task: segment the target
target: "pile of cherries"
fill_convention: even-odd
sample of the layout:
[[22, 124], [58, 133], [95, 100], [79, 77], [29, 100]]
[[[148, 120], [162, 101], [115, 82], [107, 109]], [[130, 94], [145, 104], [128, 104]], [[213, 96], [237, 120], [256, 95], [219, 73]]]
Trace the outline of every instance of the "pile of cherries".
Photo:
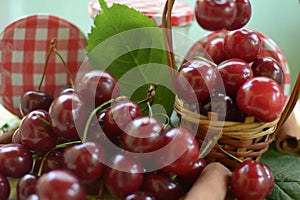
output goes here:
[[[205, 158], [199, 158], [199, 147], [194, 135], [184, 128], [179, 127], [166, 129], [164, 124], [152, 116], [143, 116], [140, 104], [146, 102], [148, 104], [156, 87], [151, 86], [145, 101], [135, 102], [120, 96], [120, 88], [115, 78], [104, 70], [92, 70], [85, 73], [76, 83], [74, 88], [65, 88], [53, 96], [50, 105], [46, 107], [44, 101], [39, 101], [41, 105], [35, 103], [44, 91], [34, 91], [24, 94], [28, 102], [33, 101], [34, 103], [21, 104], [24, 116], [21, 120], [19, 128], [15, 132], [12, 138], [12, 143], [0, 146], [0, 163], [1, 185], [6, 187], [0, 190], [0, 199], [7, 199], [10, 189], [6, 177], [18, 178], [17, 189], [17, 196], [19, 200], [40, 199], [74, 199], [78, 200], [85, 199], [87, 195], [98, 195], [102, 188], [114, 197], [125, 199], [179, 199], [189, 188], [206, 165]], [[149, 154], [163, 148], [167, 148], [154, 155]], [[32, 107], [24, 107], [24, 105], [35, 105]]]
[[[125, 97], [120, 96], [121, 91], [117, 81], [111, 74], [102, 70], [92, 70], [85, 73], [75, 84], [70, 80], [71, 86], [60, 89], [53, 95], [39, 89], [26, 92], [21, 98], [20, 110], [23, 115], [19, 128], [14, 132], [11, 144], [0, 144], [0, 199], [7, 200], [11, 190], [7, 177], [18, 178], [16, 191], [18, 200], [42, 200], [46, 199], [57, 200], [65, 199], [84, 200], [89, 197], [101, 198], [105, 191], [114, 197], [122, 200], [145, 199], [149, 200], [180, 199], [191, 187], [206, 165], [205, 158], [200, 157], [199, 145], [193, 133], [182, 127], [169, 128], [153, 116], [144, 116], [140, 104], [151, 102], [155, 88], [151, 85], [145, 99], [140, 102], [135, 102]], [[175, 83], [175, 90], [178, 96], [188, 102], [195, 101], [200, 104], [200, 112], [205, 113], [212, 111], [216, 112], [225, 104], [227, 111], [224, 116], [226, 120], [243, 121], [246, 115], [252, 115], [263, 121], [272, 121], [278, 117], [283, 107], [283, 95], [281, 86], [283, 82], [283, 73], [279, 64], [273, 58], [259, 58], [261, 44], [260, 38], [255, 31], [240, 28], [248, 22], [251, 14], [250, 2], [246, 0], [230, 0], [224, 1], [198, 0], [195, 7], [197, 22], [207, 30], [219, 30], [224, 28], [229, 30], [224, 39], [217, 39], [209, 43], [205, 48], [214, 62], [201, 58], [197, 58], [183, 64], [179, 70], [179, 75]], [[274, 176], [267, 166], [257, 161], [244, 161], [234, 170], [230, 184], [232, 192], [240, 199], [262, 199], [271, 193], [274, 185]], [[221, 93], [217, 84], [222, 82], [226, 91]], [[217, 102], [215, 107], [211, 102]], [[55, 48], [51, 48], [58, 54]]]
[[251, 14], [251, 3], [247, 0], [227, 0], [223, 1], [205, 0], [197, 0], [195, 10], [197, 21], [201, 27], [207, 30], [213, 31], [204, 46], [195, 44], [189, 51], [185, 61], [179, 68], [177, 78], [175, 82], [175, 90], [179, 98], [190, 104], [199, 103], [198, 112], [205, 115], [209, 112], [217, 112], [222, 120], [243, 122], [246, 116], [254, 116], [257, 120], [265, 122], [270, 122], [279, 118], [285, 103], [285, 99], [283, 90], [284, 82], [284, 72], [280, 63], [274, 58], [270, 56], [265, 56], [262, 54], [264, 46], [260, 33], [243, 27], [249, 21]]

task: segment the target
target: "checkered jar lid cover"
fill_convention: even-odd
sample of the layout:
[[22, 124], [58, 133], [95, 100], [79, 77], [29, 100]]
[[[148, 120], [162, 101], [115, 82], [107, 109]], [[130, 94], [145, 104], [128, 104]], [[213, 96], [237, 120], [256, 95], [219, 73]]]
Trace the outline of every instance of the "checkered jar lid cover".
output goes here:
[[[113, 3], [117, 3], [125, 5], [139, 11], [155, 21], [156, 24], [161, 25], [163, 9], [166, 2], [165, 0], [153, 0], [149, 1], [143, 0], [106, 0], [106, 2], [110, 7]], [[188, 4], [184, 2], [179, 1], [175, 1], [174, 8], [173, 6], [172, 13], [172, 26], [182, 26], [191, 24], [194, 20], [194, 11], [192, 7]], [[93, 0], [89, 3], [89, 7], [88, 9], [90, 16], [94, 18], [97, 14], [101, 13], [101, 9], [98, 0]]]
[[[18, 116], [20, 116], [19, 108], [20, 98], [22, 94], [29, 90], [37, 89], [41, 80], [48, 52], [50, 48], [51, 39], [56, 39], [56, 48], [64, 59], [72, 76], [75, 77], [86, 56], [86, 37], [76, 26], [66, 20], [56, 16], [50, 15], [37, 14], [24, 17], [15, 21], [6, 27], [0, 35], [0, 103], [9, 111]], [[55, 53], [51, 53], [46, 73], [41, 90], [45, 90], [53, 94], [59, 88], [69, 84], [66, 72], [63, 63]]]

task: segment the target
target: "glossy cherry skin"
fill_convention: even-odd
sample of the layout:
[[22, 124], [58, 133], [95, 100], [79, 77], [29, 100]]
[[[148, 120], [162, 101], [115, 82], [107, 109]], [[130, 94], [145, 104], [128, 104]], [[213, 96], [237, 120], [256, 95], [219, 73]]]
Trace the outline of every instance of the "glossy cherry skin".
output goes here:
[[127, 155], [118, 153], [111, 158], [107, 167], [104, 174], [104, 185], [107, 190], [112, 196], [121, 198], [137, 191], [140, 189], [144, 179], [144, 169], [140, 162], [134, 159]]
[[236, 10], [235, 1], [233, 0], [225, 0], [221, 1], [215, 0], [198, 0], [196, 1], [195, 10], [195, 14], [196, 20], [200, 26], [204, 29], [211, 31], [215, 31], [223, 29], [230, 26], [233, 22], [235, 18], [236, 14]]
[[[41, 169], [42, 174], [54, 170], [58, 169], [62, 169], [63, 167], [63, 156], [62, 152], [58, 150], [55, 150], [50, 153], [50, 155], [49, 153], [45, 159], [43, 166], [43, 169]], [[34, 170], [32, 171], [36, 174], [38, 174], [41, 166], [42, 159], [44, 158], [44, 154], [41, 154], [36, 160], [34, 166]]]
[[[75, 90], [79, 92], [85, 99], [96, 107], [109, 100], [118, 97], [120, 94], [120, 87], [116, 79], [109, 73], [105, 71], [101, 70], [92, 70], [87, 72], [77, 81], [75, 86]], [[94, 102], [91, 100], [95, 100]]]
[[33, 91], [28, 91], [24, 93], [21, 97], [20, 104], [20, 111], [23, 116], [27, 115], [30, 112], [37, 109], [42, 109], [48, 111], [51, 104], [53, 100], [53, 95], [46, 91], [37, 91], [31, 90]]
[[57, 137], [54, 133], [50, 125], [50, 117], [48, 112], [44, 110], [36, 110], [32, 111], [24, 117], [22, 119], [20, 123], [19, 129], [20, 135], [20, 143], [24, 145], [27, 149], [38, 152], [46, 152], [56, 146], [57, 142]]
[[278, 84], [282, 86], [284, 83], [284, 73], [280, 65], [274, 58], [270, 57], [260, 57], [256, 59], [255, 59], [251, 66], [254, 76], [265, 76], [271, 78], [277, 82]]
[[197, 158], [199, 159], [195, 162], [194, 163], [190, 171], [187, 172], [178, 176], [180, 182], [184, 187], [185, 191], [186, 191], [192, 187], [192, 186], [196, 180], [202, 172], [206, 166], [207, 164], [205, 158]]
[[224, 51], [223, 45], [224, 43], [224, 39], [222, 38], [215, 38], [207, 42], [204, 48], [204, 49], [210, 56], [213, 61], [217, 64], [218, 64], [227, 59], [226, 55]]
[[122, 135], [122, 142], [124, 149], [130, 151], [130, 152], [141, 153], [146, 153], [154, 151], [159, 149], [165, 145], [165, 140], [163, 124], [156, 119], [152, 117], [146, 116], [141, 117], [137, 118], [130, 123], [129, 123], [124, 132]]
[[251, 5], [250, 0], [235, 0], [235, 6], [237, 10], [236, 11], [236, 15], [232, 24], [231, 25], [226, 27], [227, 30], [234, 30], [239, 29], [245, 26], [249, 21], [251, 17], [252, 11], [252, 9]]
[[220, 63], [217, 67], [219, 71], [223, 81], [225, 89], [227, 94], [233, 97], [235, 97], [240, 87], [247, 81], [253, 78], [253, 73], [251, 67], [248, 63], [241, 59], [236, 58], [232, 58], [224, 61]]
[[175, 82], [175, 91], [178, 96], [184, 100], [188, 102], [198, 102], [203, 100], [209, 97], [210, 91], [214, 88], [218, 81], [217, 79], [218, 75], [218, 71], [214, 66], [209, 63], [202, 60], [192, 60], [192, 61], [184, 63], [178, 70], [177, 78]]
[[27, 200], [28, 197], [33, 194], [36, 194], [36, 186], [38, 179], [39, 178], [35, 175], [31, 174], [27, 174], [25, 175], [19, 179], [16, 190], [17, 192], [17, 196], [18, 200]]
[[9, 182], [7, 178], [1, 173], [0, 174], [0, 199], [4, 200], [8, 200], [10, 195], [11, 190]]
[[149, 192], [155, 195], [155, 197], [159, 200], [161, 199], [176, 200], [180, 199], [184, 193], [184, 190], [178, 179], [179, 178], [172, 178], [172, 175], [162, 171], [158, 171], [154, 172], [150, 172], [145, 175], [144, 181], [142, 189], [144, 191]]
[[6, 176], [14, 177], [15, 178], [19, 178], [26, 174], [30, 172], [31, 168], [32, 168], [33, 160], [31, 153], [24, 145], [18, 144], [7, 144], [0, 147], [0, 164], [1, 162], [0, 169], [0, 173], [1, 173]]
[[224, 38], [224, 51], [229, 60], [229, 58], [239, 58], [249, 63], [256, 59], [261, 50], [261, 40], [259, 36], [255, 31], [248, 29], [242, 28], [244, 29], [240, 29], [232, 31], [227, 32], [227, 33]]
[[245, 83], [239, 90], [237, 96], [237, 104], [240, 110], [249, 115], [251, 115], [264, 122], [269, 122], [277, 119], [280, 115], [283, 109], [285, 103], [285, 99], [282, 88], [277, 82], [272, 79], [265, 77], [254, 77], [254, 78]]
[[249, 200], [255, 199], [257, 200], [261, 200], [265, 198], [269, 193], [269, 189], [272, 183], [270, 181], [268, 177], [268, 173], [273, 173], [270, 171], [266, 172], [264, 165], [264, 164], [258, 161], [252, 160], [249, 160], [245, 161], [240, 164], [233, 170], [231, 180], [230, 178], [230, 183], [231, 189], [235, 195], [238, 199]]
[[244, 122], [246, 116], [244, 112], [241, 111], [238, 107], [235, 99], [228, 95], [221, 93], [214, 93], [211, 97], [211, 98], [200, 103], [200, 113], [208, 116], [208, 112], [211, 112], [218, 113], [219, 118], [217, 119], [222, 120], [231, 121]]
[[140, 108], [137, 103], [130, 100], [124, 100], [114, 104], [109, 108], [107, 110], [103, 118], [103, 125], [107, 131], [108, 132], [107, 134], [117, 135], [121, 135], [123, 132], [126, 126], [133, 120], [138, 117], [142, 117], [142, 113]]
[[55, 99], [53, 101], [49, 109], [49, 113], [51, 121], [51, 125], [54, 132], [57, 136], [70, 140], [78, 139], [80, 135], [82, 135], [88, 116], [89, 111], [82, 97], [79, 93], [75, 92], [69, 92], [61, 95]]
[[86, 193], [84, 188], [80, 180], [72, 173], [66, 170], [54, 170], [49, 172], [42, 175], [38, 180], [36, 190], [39, 199], [60, 200], [64, 199], [81, 200], [85, 200], [86, 198]]
[[92, 142], [84, 142], [86, 143], [74, 145], [66, 148], [63, 154], [63, 164], [64, 168], [69, 170], [75, 174], [84, 182], [90, 182], [95, 181], [101, 177], [105, 168], [104, 162], [105, 156], [104, 151], [102, 147]]
[[127, 196], [121, 199], [124, 200], [156, 200], [155, 196], [152, 194], [148, 192], [142, 191], [138, 191], [134, 192], [134, 193]]
[[179, 175], [184, 174], [191, 170], [193, 168], [193, 164], [197, 161], [199, 154], [199, 145], [194, 136], [190, 131], [182, 127], [175, 127], [177, 128], [172, 128], [166, 131], [165, 136], [165, 145], [164, 150], [161, 154], [158, 160], [158, 164], [165, 168], [162, 170]]

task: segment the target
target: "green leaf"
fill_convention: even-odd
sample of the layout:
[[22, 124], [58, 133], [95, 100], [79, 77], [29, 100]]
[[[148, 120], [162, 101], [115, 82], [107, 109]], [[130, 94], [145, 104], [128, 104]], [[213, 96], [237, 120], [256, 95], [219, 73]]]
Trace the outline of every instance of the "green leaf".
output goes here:
[[167, 61], [162, 31], [153, 21], [138, 11], [121, 4], [114, 4], [109, 8], [104, 0], [99, 0], [102, 9], [102, 13], [96, 16], [93, 27], [88, 35], [88, 43], [87, 47], [89, 60], [93, 69], [102, 69], [108, 71], [118, 79], [121, 87], [121, 94], [137, 101], [144, 99], [149, 85], [156, 82], [158, 85], [154, 104], [162, 106], [168, 115], [172, 114], [174, 100]]
[[271, 195], [266, 199], [271, 200], [279, 199], [290, 200], [300, 199], [300, 157], [296, 157], [295, 155], [291, 154], [282, 154], [277, 151], [273, 144], [267, 152], [263, 154], [260, 161], [268, 165], [271, 169], [275, 177], [275, 183], [274, 188]]

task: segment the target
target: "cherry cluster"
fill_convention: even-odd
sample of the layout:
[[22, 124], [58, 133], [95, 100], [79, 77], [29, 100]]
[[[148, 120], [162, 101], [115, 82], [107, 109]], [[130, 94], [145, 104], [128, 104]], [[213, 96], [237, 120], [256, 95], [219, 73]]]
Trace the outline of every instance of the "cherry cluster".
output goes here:
[[253, 116], [258, 120], [265, 122], [269, 122], [277, 119], [280, 115], [283, 109], [285, 103], [285, 99], [283, 91], [284, 75], [283, 69], [277, 60], [273, 57], [261, 55], [262, 41], [257, 31], [243, 28], [232, 31], [224, 31], [224, 37], [218, 37], [207, 42], [204, 48], [207, 56], [195, 56], [193, 50], [190, 52], [194, 57], [181, 65], [175, 84], [175, 90], [180, 98], [187, 102], [195, 103], [199, 103], [199, 112], [205, 115], [209, 112], [213, 112], [218, 113], [221, 118], [228, 121], [238, 121], [243, 122], [246, 116]]
[[[0, 146], [0, 166], [1, 182], [7, 188], [1, 193], [1, 199], [7, 199], [10, 189], [6, 177], [20, 178], [17, 185], [17, 195], [19, 200], [38, 199], [86, 199], [86, 195], [94, 195], [98, 196], [101, 189], [106, 191], [112, 196], [125, 199], [139, 198], [158, 199], [179, 199], [189, 188], [206, 165], [205, 158], [199, 158], [199, 146], [193, 134], [187, 130], [179, 127], [167, 129], [164, 124], [152, 116], [143, 116], [140, 104], [145, 103], [149, 104], [156, 87], [151, 85], [145, 99], [140, 102], [135, 102], [125, 97], [120, 96], [120, 88], [115, 78], [107, 72], [102, 70], [92, 70], [87, 72], [75, 83], [74, 87], [68, 87], [61, 89], [53, 95], [51, 103], [45, 107], [44, 101], [37, 100], [43, 92], [34, 90], [25, 94], [27, 103], [21, 105], [24, 115], [17, 130], [13, 134], [12, 143]], [[159, 153], [149, 155], [154, 151], [159, 151]], [[24, 105], [35, 105], [32, 107]]]

